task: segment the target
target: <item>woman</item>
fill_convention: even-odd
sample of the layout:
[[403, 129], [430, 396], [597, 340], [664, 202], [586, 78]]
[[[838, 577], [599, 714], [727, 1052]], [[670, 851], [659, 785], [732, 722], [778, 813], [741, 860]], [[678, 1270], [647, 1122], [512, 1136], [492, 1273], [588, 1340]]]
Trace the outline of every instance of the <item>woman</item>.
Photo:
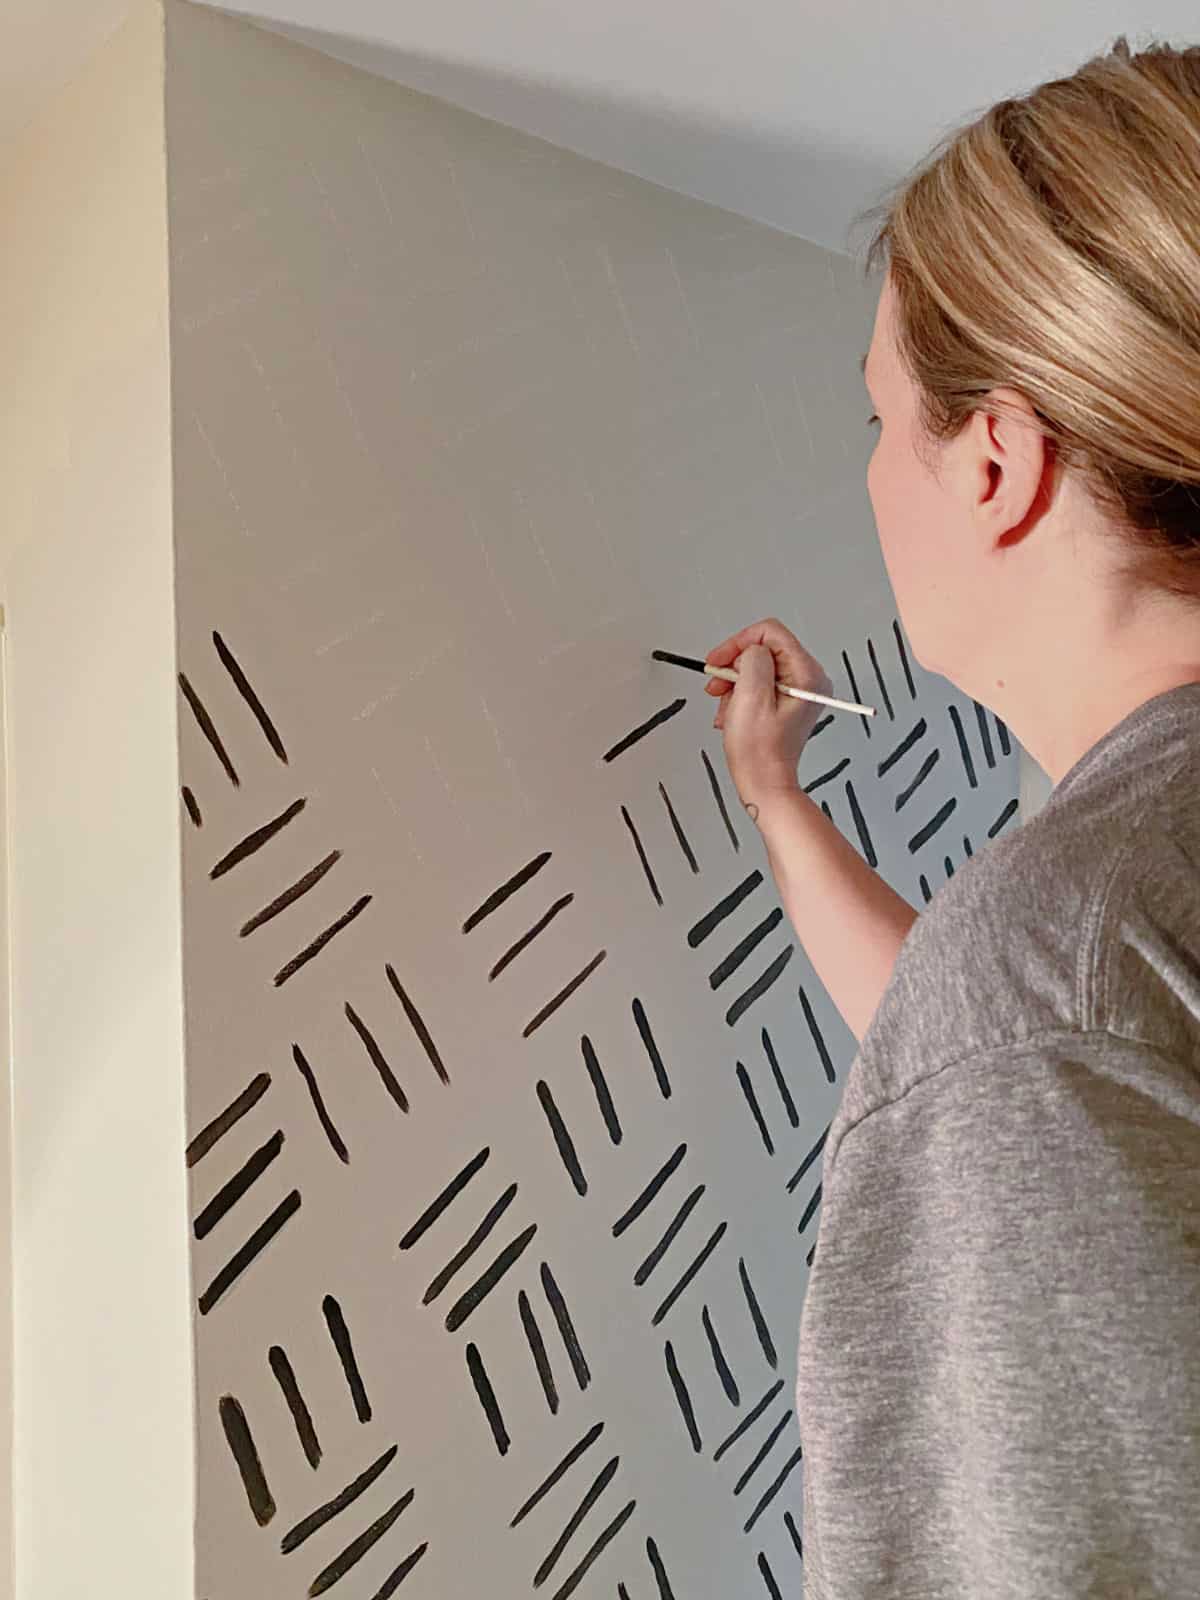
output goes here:
[[891, 200], [866, 260], [888, 263], [864, 374], [881, 432], [868, 469], [869, 492], [896, 601], [918, 659], [996, 711], [1057, 784], [1041, 813], [973, 858], [919, 916], [865, 865], [798, 785], [796, 762], [820, 708], [774, 695], [772, 678], [830, 692], [821, 664], [774, 618], [739, 631], [707, 658], [740, 669], [738, 686], [710, 679], [732, 779], [763, 836], [782, 897], [815, 968], [861, 1043], [824, 1148], [823, 1218], [801, 1322], [797, 1408], [805, 1459], [804, 1548], [808, 1600], [1136, 1600], [1200, 1595], [1200, 48], [1130, 53], [1124, 38], [1072, 75], [1000, 104], [943, 142]]

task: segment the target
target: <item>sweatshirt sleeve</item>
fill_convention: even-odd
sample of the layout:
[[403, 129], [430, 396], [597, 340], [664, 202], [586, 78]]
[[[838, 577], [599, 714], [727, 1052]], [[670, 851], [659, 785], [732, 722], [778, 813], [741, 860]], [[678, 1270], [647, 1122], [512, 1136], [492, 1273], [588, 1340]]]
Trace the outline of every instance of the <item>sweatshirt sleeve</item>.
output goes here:
[[797, 1405], [804, 1464], [806, 1595], [811, 1600], [964, 1600], [1165, 1600], [1200, 1591], [1200, 1084], [1196, 1068], [1110, 1034], [1063, 1032], [951, 1063], [849, 1126], [827, 1159], [819, 1243], [802, 1316]]

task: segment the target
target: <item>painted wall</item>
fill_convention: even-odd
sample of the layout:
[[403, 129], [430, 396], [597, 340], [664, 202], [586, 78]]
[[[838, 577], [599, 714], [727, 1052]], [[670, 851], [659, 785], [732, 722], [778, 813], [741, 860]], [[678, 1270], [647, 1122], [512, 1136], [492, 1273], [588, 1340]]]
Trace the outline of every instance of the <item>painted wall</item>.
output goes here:
[[117, 1585], [123, 1597], [179, 1596], [192, 1592], [192, 1431], [182, 1107], [179, 838], [171, 549], [161, 11], [145, 2], [0, 158], [0, 530], [0, 596], [6, 609], [13, 993], [17, 1594], [30, 1600], [70, 1600]]
[[781, 916], [757, 837], [738, 810], [698, 681], [647, 659], [654, 645], [697, 653], [768, 611], [790, 619], [847, 694], [879, 706], [878, 718], [833, 717], [810, 742], [800, 772], [850, 838], [917, 906], [1015, 816], [1016, 754], [997, 722], [913, 662], [894, 614], [863, 485], [869, 438], [858, 370], [876, 299], [846, 259], [489, 123], [207, 10], [171, 3], [167, 15], [175, 514], [185, 866], [184, 944], [198, 1440], [198, 1594], [230, 1600], [327, 1588], [341, 1577], [361, 1596], [602, 1592], [747, 1596], [799, 1589], [802, 1460], [791, 1399], [796, 1328], [820, 1202], [820, 1151], [854, 1045]]

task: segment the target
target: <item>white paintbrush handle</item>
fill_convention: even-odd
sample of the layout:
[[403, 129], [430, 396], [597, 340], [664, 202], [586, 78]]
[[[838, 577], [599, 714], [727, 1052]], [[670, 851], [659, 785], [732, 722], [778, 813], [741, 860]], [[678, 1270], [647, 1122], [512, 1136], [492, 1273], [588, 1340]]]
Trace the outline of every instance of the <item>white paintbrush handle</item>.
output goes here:
[[[777, 682], [774, 686], [778, 692], [791, 697], [830, 706], [837, 709], [868, 715], [876, 715], [875, 708], [834, 698], [812, 691], [807, 691]], [[739, 675], [734, 669], [715, 667], [705, 664], [704, 674], [734, 683], [739, 682]]]

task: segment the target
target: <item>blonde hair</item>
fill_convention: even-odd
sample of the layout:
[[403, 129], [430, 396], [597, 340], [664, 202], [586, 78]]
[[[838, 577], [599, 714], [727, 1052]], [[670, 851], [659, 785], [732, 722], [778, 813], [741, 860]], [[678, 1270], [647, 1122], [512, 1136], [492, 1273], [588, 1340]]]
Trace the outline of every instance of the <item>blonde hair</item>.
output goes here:
[[931, 441], [953, 438], [976, 410], [1000, 411], [982, 398], [995, 386], [1011, 386], [1026, 396], [1064, 468], [1077, 471], [1120, 535], [1128, 576], [1185, 598], [1200, 598], [1200, 47], [1177, 49], [1159, 42], [1133, 55], [1124, 35], [1072, 74], [995, 104], [976, 120], [947, 134], [886, 199], [858, 220], [886, 217], [868, 246], [866, 272], [886, 259], [893, 287], [899, 358], [921, 393], [920, 419]]

